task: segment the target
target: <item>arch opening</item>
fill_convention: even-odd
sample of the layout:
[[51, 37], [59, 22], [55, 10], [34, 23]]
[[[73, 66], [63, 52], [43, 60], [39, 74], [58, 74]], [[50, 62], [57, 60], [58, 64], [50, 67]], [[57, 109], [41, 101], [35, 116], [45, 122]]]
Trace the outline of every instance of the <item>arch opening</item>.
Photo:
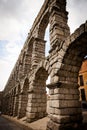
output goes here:
[[18, 114], [19, 106], [20, 101], [20, 97], [21, 87], [19, 83], [17, 90], [15, 101], [15, 116], [19, 115]]
[[48, 24], [48, 25], [45, 32], [45, 38], [46, 42], [45, 49], [45, 56], [46, 58], [49, 54], [50, 46], [50, 41], [49, 32], [50, 24]]
[[81, 93], [83, 93], [83, 95], [82, 95], [84, 99], [82, 100], [87, 100], [87, 97], [85, 97], [85, 92], [82, 91], [86, 90], [82, 87], [84, 86], [82, 77], [81, 73], [82, 65], [87, 58], [87, 34], [85, 34], [81, 36], [75, 41], [74, 42], [73, 44], [72, 42], [66, 52], [65, 56], [64, 56], [61, 68], [58, 73], [58, 74], [60, 77], [59, 81], [62, 82], [74, 84], [74, 85], [77, 84], [79, 85], [80, 95], [80, 101], [81, 99]]
[[[46, 81], [46, 85], [50, 84], [50, 75], [49, 75]], [[49, 89], [46, 87], [47, 94], [49, 95]]]
[[14, 102], [13, 115], [14, 117], [18, 115], [18, 111], [19, 103], [19, 97], [21, 89], [21, 87], [19, 83], [17, 87], [15, 87], [14, 92]]
[[[79, 97], [80, 96], [78, 80], [79, 74], [80, 69], [85, 56], [87, 55], [87, 34], [85, 34], [81, 36], [80, 37], [70, 44], [67, 50], [65, 50], [65, 56], [64, 54], [63, 59], [61, 65], [61, 66], [57, 74], [59, 77], [60, 87], [54, 90], [56, 92], [54, 93], [56, 96], [56, 93], [60, 94], [61, 92], [61, 95], [58, 100], [59, 104], [62, 104], [57, 106], [59, 107], [57, 108], [55, 104], [53, 104], [54, 107], [58, 109], [59, 112], [60, 111], [61, 111], [63, 116], [66, 114], [66, 117], [67, 116], [73, 115], [72, 116], [70, 120], [69, 118], [69, 124], [72, 120], [72, 118], [75, 118], [74, 122], [78, 124], [78, 123], [82, 122], [82, 114], [81, 103]], [[66, 109], [66, 113], [65, 113], [64, 109], [65, 111]], [[64, 47], [61, 48], [64, 49]], [[56, 111], [55, 115], [57, 113]]]
[[60, 77], [59, 81], [63, 82], [78, 83], [78, 74], [80, 70], [81, 66], [85, 56], [87, 55], [87, 50], [86, 52], [87, 48], [87, 44], [86, 40], [87, 36], [84, 35], [84, 36], [79, 37], [79, 39], [70, 44], [66, 52], [64, 57], [63, 58], [61, 67], [58, 73]]
[[[45, 57], [48, 56], [50, 48], [50, 39], [49, 35], [50, 37], [49, 33], [50, 34], [49, 30], [50, 32], [50, 27], [49, 18], [50, 14], [49, 16], [49, 12], [46, 11], [46, 13], [45, 11], [40, 21], [38, 27], [39, 25], [38, 32], [38, 38], [41, 39], [46, 42], [44, 46], [44, 55]], [[44, 42], [43, 43], [44, 45]]]
[[36, 105], [35, 119], [36, 120], [44, 117], [47, 116], [47, 111], [48, 113], [47, 108], [47, 101], [48, 95], [46, 91], [46, 81], [48, 77], [48, 73], [42, 66], [37, 72], [35, 76], [34, 85], [34, 90], [36, 99], [33, 100], [36, 100], [37, 106]]
[[19, 98], [19, 103], [18, 114], [18, 118], [21, 118], [26, 116], [26, 111], [28, 100], [28, 95], [29, 81], [27, 77], [24, 82], [23, 88]]

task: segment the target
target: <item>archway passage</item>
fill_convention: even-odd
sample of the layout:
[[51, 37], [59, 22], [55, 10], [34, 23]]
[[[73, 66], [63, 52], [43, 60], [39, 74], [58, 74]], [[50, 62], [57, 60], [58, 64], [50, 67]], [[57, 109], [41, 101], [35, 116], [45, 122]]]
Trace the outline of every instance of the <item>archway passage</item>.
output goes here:
[[50, 36], [49, 32], [50, 28], [50, 24], [48, 24], [48, 25], [45, 32], [45, 38], [46, 42], [45, 47], [45, 56], [46, 58], [49, 54], [50, 48], [50, 37], [48, 36]]
[[58, 72], [59, 77], [60, 75], [60, 80], [61, 82], [65, 81], [64, 82], [66, 81], [67, 84], [67, 82], [70, 83], [68, 82], [73, 83], [77, 83], [78, 81], [78, 74], [82, 64], [82, 62], [84, 59], [84, 58], [87, 54], [87, 35], [86, 33], [82, 35], [72, 43], [70, 44], [68, 48], [64, 57], [63, 56], [62, 66], [61, 64], [61, 68]]
[[10, 116], [13, 116], [13, 114], [14, 102], [15, 93], [15, 89], [13, 89], [11, 95], [10, 108]]
[[[78, 127], [82, 122], [83, 117], [82, 116], [81, 102], [79, 100], [79, 92], [78, 88], [79, 88], [78, 82], [78, 78], [80, 67], [81, 69], [82, 62], [87, 54], [87, 34], [85, 31], [83, 34], [78, 37], [72, 42], [67, 46], [66, 41], [63, 45], [61, 49], [64, 53], [64, 57], [61, 52], [61, 51], [57, 53], [62, 56], [62, 58], [60, 67], [58, 70], [56, 75], [60, 78], [57, 79], [59, 79], [57, 83], [52, 86], [51, 87], [51, 95], [50, 114], [50, 119], [51, 119], [48, 124], [48, 128], [49, 128], [52, 130], [56, 127], [55, 130], [60, 129], [64, 129], [68, 127], [71, 128], [76, 126]], [[80, 28], [79, 31], [81, 31]]]
[[17, 117], [20, 118], [27, 116], [26, 115], [26, 110], [28, 99], [28, 93], [29, 85], [29, 81], [27, 77], [24, 82], [23, 88], [22, 91], [19, 96], [19, 102], [18, 113]]
[[[36, 83], [36, 89], [38, 90], [37, 93], [40, 98], [38, 101], [40, 111], [38, 111], [39, 117], [41, 117], [41, 118], [45, 116], [46, 116], [47, 112], [46, 114], [47, 110], [46, 112], [47, 104], [47, 98], [46, 85], [46, 81], [48, 77], [48, 73], [47, 72], [44, 68], [40, 68], [36, 74], [35, 85]], [[40, 101], [40, 105], [39, 103]]]
[[15, 89], [15, 93], [16, 92], [14, 96], [15, 96], [14, 99], [14, 104], [13, 115], [14, 117], [18, 115], [18, 111], [19, 101], [19, 97], [21, 89], [21, 87], [19, 83], [18, 85]]
[[48, 77], [48, 74], [46, 70], [42, 67], [40, 67], [35, 74], [35, 78], [33, 82], [33, 88], [32, 92], [30, 92], [28, 97], [29, 99], [27, 110], [28, 114], [27, 115], [27, 121], [29, 122], [33, 122], [31, 121], [37, 120], [46, 116], [47, 114], [47, 100], [46, 85], [46, 81]]

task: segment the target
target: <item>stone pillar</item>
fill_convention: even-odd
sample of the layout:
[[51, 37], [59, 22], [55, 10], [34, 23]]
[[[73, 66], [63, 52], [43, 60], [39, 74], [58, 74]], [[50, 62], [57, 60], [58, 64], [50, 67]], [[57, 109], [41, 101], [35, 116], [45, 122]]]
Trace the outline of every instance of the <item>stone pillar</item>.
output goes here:
[[8, 107], [9, 111], [9, 115], [11, 115], [12, 105], [12, 94], [9, 94], [9, 103]]
[[[26, 114], [27, 118], [27, 122], [32, 122], [41, 118], [45, 117], [47, 113], [46, 112], [46, 107], [47, 103], [46, 105], [47, 98], [46, 100], [47, 96], [46, 95], [46, 90], [44, 91], [43, 89], [43, 92], [33, 92], [29, 92], [28, 99], [27, 110]], [[38, 89], [36, 90], [38, 91]]]
[[19, 66], [18, 79], [23, 79], [24, 77], [24, 72], [23, 67], [23, 63], [20, 62]]
[[18, 108], [19, 100], [19, 96], [20, 95], [16, 94], [14, 99], [14, 103], [13, 114], [14, 117], [17, 116], [18, 112]]
[[13, 116], [13, 112], [14, 106], [14, 95], [12, 95], [11, 109], [10, 116]]
[[29, 55], [27, 52], [25, 55], [23, 68], [24, 74], [24, 75], [29, 74], [29, 73], [31, 70], [31, 56], [30, 58], [31, 54]]
[[9, 114], [9, 95], [6, 96], [6, 102], [7, 100], [6, 105], [6, 111], [5, 111], [8, 116]]
[[32, 37], [33, 38], [29, 41], [27, 49], [24, 56], [23, 63], [23, 67], [24, 75], [29, 74], [29, 73], [31, 70], [31, 66], [32, 62], [31, 64], [32, 59], [32, 55], [33, 47], [33, 42], [34, 38]]
[[3, 98], [3, 105], [2, 108], [3, 106], [2, 111], [4, 114], [9, 114], [7, 113], [8, 111], [8, 96], [6, 94]]
[[43, 68], [41, 68], [34, 74], [36, 75], [32, 75], [31, 78], [34, 76], [34, 79], [32, 79], [29, 85], [28, 96], [27, 112], [26, 114], [27, 118], [27, 121], [30, 122], [37, 120], [46, 116], [47, 115], [46, 111], [47, 105], [47, 101], [46, 86], [46, 82], [48, 75], [47, 71]]
[[50, 120], [47, 125], [47, 130], [64, 130], [68, 128], [75, 128], [79, 126], [82, 121], [82, 114], [81, 105], [79, 99], [79, 94], [78, 85], [62, 83], [58, 83], [54, 84], [51, 84], [48, 86], [50, 90], [49, 93], [50, 91], [50, 116], [49, 114]]
[[39, 62], [45, 58], [45, 42], [47, 42], [43, 40], [38, 38], [35, 38], [33, 45], [32, 59], [32, 68], [35, 68], [38, 64]]
[[49, 7], [51, 8], [49, 8], [50, 14], [49, 22], [50, 24], [50, 39], [51, 49], [54, 48], [55, 45], [60, 47], [60, 43], [66, 39], [66, 36], [67, 38], [70, 34], [70, 31], [68, 25], [67, 26], [67, 21], [68, 17], [67, 19], [68, 12], [66, 10], [66, 0], [53, 0], [55, 1], [51, 1], [51, 3]]
[[26, 111], [28, 99], [28, 95], [26, 91], [26, 93], [22, 92], [19, 96], [19, 102], [18, 113], [17, 118], [21, 118], [25, 116], [26, 116]]

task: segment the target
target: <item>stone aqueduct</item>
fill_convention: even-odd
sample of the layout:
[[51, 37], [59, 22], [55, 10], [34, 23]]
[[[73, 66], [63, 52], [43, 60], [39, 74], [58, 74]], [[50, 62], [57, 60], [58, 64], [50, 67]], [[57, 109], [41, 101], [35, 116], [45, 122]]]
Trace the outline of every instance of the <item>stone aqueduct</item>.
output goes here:
[[[67, 18], [68, 13], [66, 10], [66, 0], [45, 0], [45, 1], [38, 15], [35, 20], [26, 40], [23, 48], [9, 78], [4, 90], [3, 99], [3, 113], [13, 116], [17, 116], [17, 118], [21, 118], [25, 116], [27, 121], [30, 122], [37, 120], [46, 116], [46, 102], [47, 98], [46, 94], [46, 80], [50, 74], [50, 83], [47, 87], [49, 88], [50, 98], [50, 115], [49, 113], [50, 120], [47, 125], [47, 130], [60, 130], [64, 129], [69, 126], [74, 126], [77, 122], [78, 126], [82, 121], [82, 116], [81, 105], [79, 101], [78, 80], [78, 73], [85, 55], [87, 55], [87, 23], [81, 25], [74, 33], [70, 35], [70, 31], [67, 22], [68, 16]], [[44, 39], [45, 33], [48, 23], [50, 26], [49, 32], [50, 34], [50, 49], [48, 57], [45, 57], [45, 46], [46, 42]]]

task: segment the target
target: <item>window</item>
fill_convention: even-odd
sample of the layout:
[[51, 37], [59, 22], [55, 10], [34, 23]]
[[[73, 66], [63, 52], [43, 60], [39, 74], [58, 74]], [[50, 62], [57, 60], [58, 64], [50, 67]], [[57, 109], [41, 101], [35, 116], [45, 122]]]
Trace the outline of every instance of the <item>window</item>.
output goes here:
[[79, 90], [81, 91], [81, 95], [82, 101], [85, 101], [86, 99], [85, 94], [85, 90], [83, 89]]
[[84, 86], [83, 75], [81, 75], [79, 76], [80, 82], [80, 86]]

